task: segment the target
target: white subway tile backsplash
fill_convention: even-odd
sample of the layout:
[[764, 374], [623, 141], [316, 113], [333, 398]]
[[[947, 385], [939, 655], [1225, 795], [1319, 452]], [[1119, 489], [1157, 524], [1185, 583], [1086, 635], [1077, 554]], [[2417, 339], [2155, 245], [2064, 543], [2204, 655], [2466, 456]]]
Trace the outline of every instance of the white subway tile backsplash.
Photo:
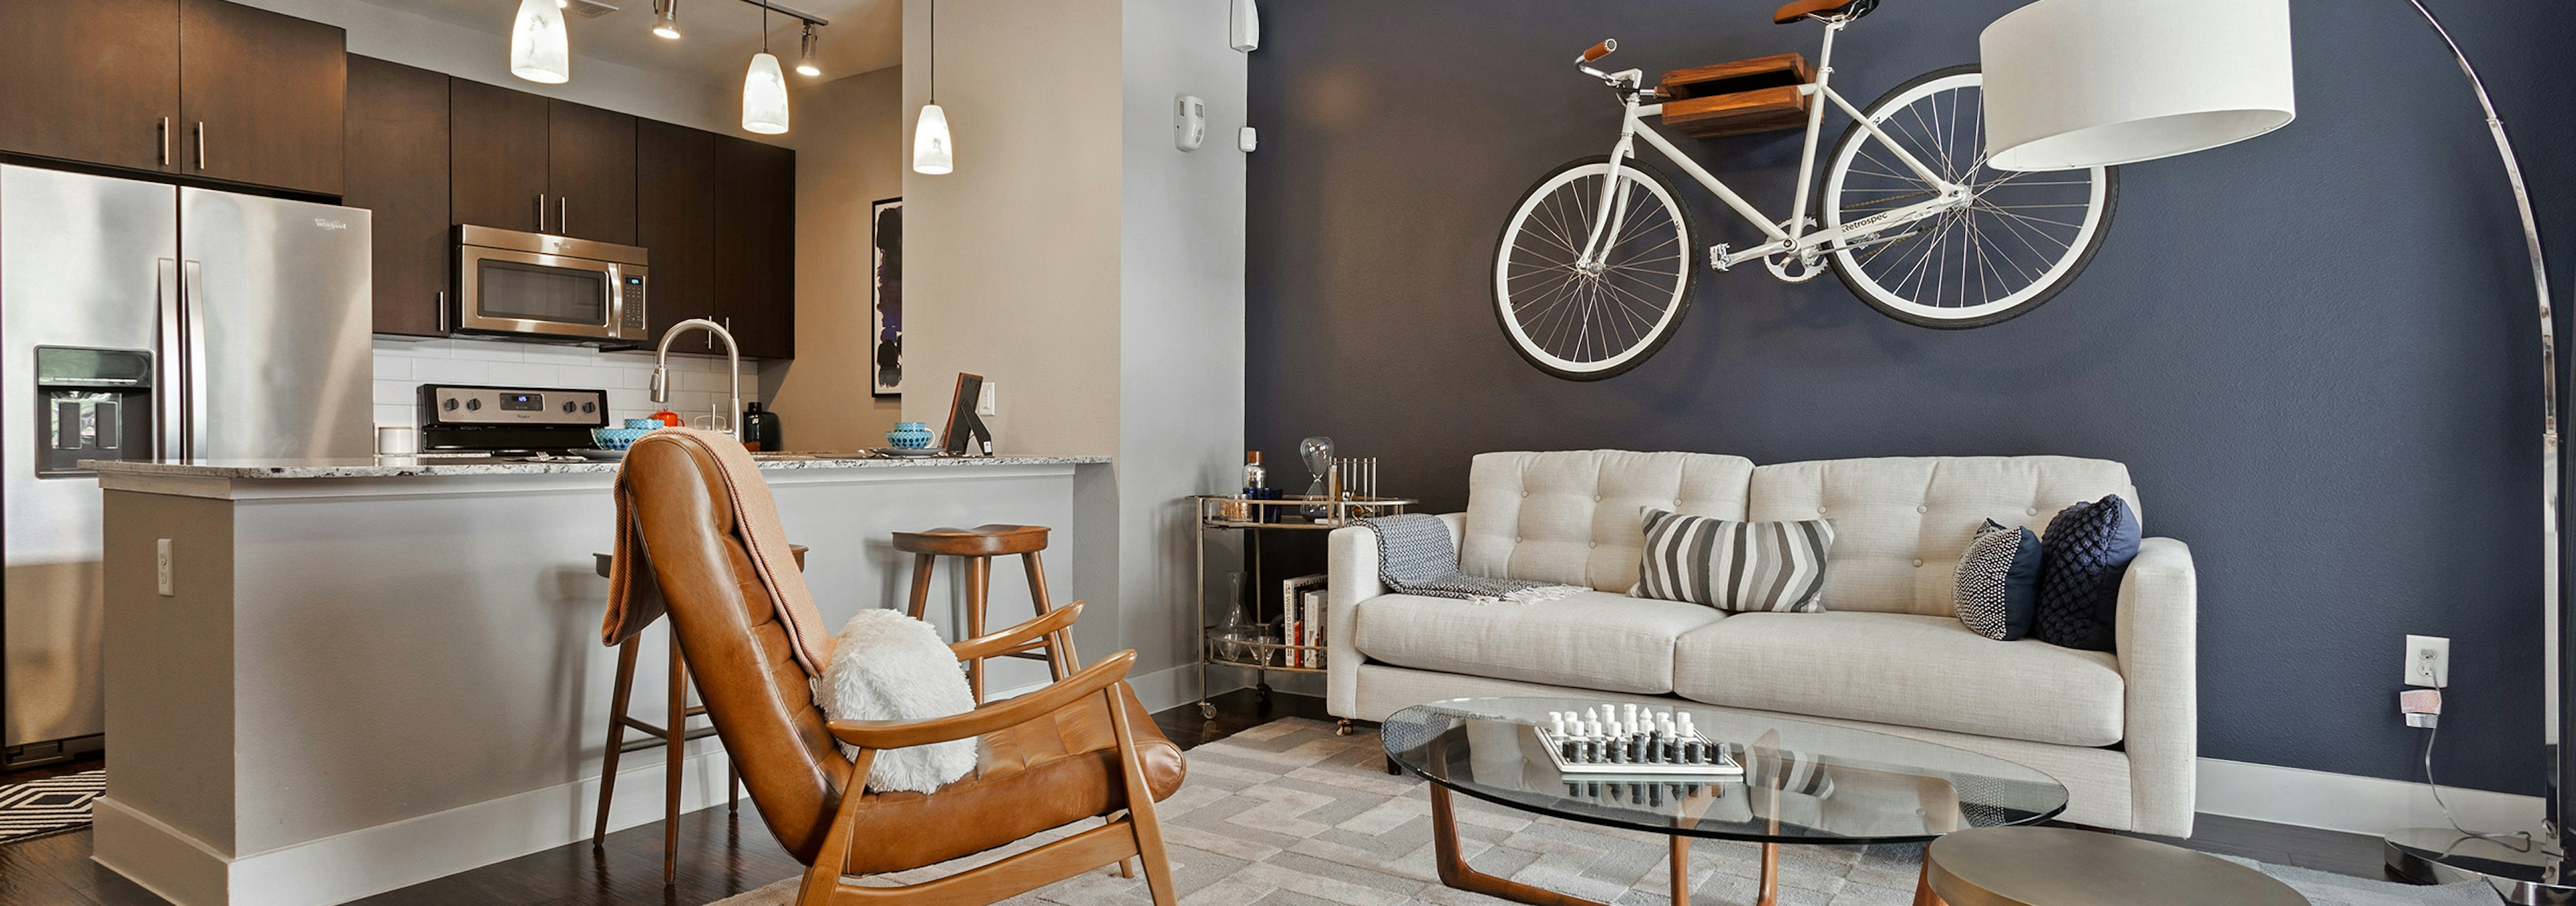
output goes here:
[[508, 386], [547, 387], [561, 386], [560, 365], [519, 362], [494, 362], [487, 366], [487, 381], [492, 384]]
[[375, 424], [380, 426], [399, 425], [417, 425], [418, 421], [415, 407], [378, 404], [373, 407], [373, 417]]
[[[656, 359], [650, 351], [602, 351], [582, 347], [461, 339], [409, 342], [378, 339], [375, 343], [374, 416], [379, 424], [416, 424], [417, 387], [424, 383], [486, 384], [606, 390], [612, 424], [667, 409], [683, 416], [693, 425], [727, 402], [728, 380], [724, 358], [699, 355], [675, 355], [669, 360], [674, 387], [669, 403], [652, 403], [648, 390]], [[746, 403], [757, 398], [757, 364], [745, 361], [742, 371]]]
[[373, 382], [373, 404], [378, 405], [408, 405], [416, 402], [416, 385], [408, 381], [379, 379]]
[[481, 361], [461, 360], [421, 359], [413, 362], [414, 379], [426, 383], [480, 384], [488, 382], [489, 363]]

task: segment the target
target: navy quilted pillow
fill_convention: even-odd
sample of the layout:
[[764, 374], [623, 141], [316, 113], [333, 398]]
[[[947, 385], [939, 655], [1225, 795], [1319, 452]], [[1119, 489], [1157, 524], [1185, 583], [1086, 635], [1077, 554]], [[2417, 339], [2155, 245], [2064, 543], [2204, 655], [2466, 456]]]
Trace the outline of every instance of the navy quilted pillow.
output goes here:
[[2139, 552], [2140, 526], [2127, 504], [2115, 494], [2098, 501], [2073, 505], [2055, 514], [2041, 540], [2041, 565], [2033, 637], [2049, 643], [2075, 649], [2111, 651], [2115, 646], [2117, 592], [2126, 568]]

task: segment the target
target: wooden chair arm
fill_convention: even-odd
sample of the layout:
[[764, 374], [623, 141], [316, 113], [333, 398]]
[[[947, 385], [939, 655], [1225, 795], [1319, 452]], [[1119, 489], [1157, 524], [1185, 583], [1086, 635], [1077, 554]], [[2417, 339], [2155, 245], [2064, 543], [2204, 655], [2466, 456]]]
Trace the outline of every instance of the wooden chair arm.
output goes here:
[[976, 737], [1037, 719], [1069, 706], [1088, 695], [1100, 694], [1122, 680], [1137, 657], [1131, 648], [1113, 655], [1072, 676], [1031, 693], [952, 716], [918, 721], [872, 721], [838, 720], [829, 722], [826, 727], [839, 742], [866, 749], [901, 748]]
[[1048, 614], [1009, 628], [977, 638], [962, 640], [950, 646], [959, 661], [994, 657], [1049, 634], [1068, 630], [1079, 617], [1085, 602], [1075, 601], [1069, 605], [1053, 610]]

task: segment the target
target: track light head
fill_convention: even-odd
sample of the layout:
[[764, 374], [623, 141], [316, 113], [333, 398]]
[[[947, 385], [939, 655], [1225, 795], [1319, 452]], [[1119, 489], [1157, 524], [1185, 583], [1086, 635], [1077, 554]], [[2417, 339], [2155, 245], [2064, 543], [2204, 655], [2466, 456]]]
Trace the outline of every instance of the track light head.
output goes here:
[[800, 60], [795, 68], [799, 74], [810, 77], [822, 75], [815, 59], [815, 53], [818, 37], [811, 22], [807, 22], [804, 26], [801, 42]]
[[652, 29], [654, 34], [665, 39], [679, 39], [681, 34], [676, 22], [676, 7], [679, 0], [655, 0], [655, 23]]

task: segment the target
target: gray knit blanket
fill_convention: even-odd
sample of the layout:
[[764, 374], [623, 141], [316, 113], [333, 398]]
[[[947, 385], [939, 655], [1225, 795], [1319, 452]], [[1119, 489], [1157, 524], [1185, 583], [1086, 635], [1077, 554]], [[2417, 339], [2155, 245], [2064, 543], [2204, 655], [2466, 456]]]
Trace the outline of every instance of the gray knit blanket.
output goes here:
[[1552, 600], [1586, 590], [1581, 587], [1535, 581], [1469, 576], [1459, 569], [1459, 556], [1442, 518], [1428, 514], [1405, 514], [1356, 520], [1354, 524], [1369, 527], [1378, 543], [1380, 579], [1392, 592], [1466, 600], [1481, 603], [1529, 603]]

